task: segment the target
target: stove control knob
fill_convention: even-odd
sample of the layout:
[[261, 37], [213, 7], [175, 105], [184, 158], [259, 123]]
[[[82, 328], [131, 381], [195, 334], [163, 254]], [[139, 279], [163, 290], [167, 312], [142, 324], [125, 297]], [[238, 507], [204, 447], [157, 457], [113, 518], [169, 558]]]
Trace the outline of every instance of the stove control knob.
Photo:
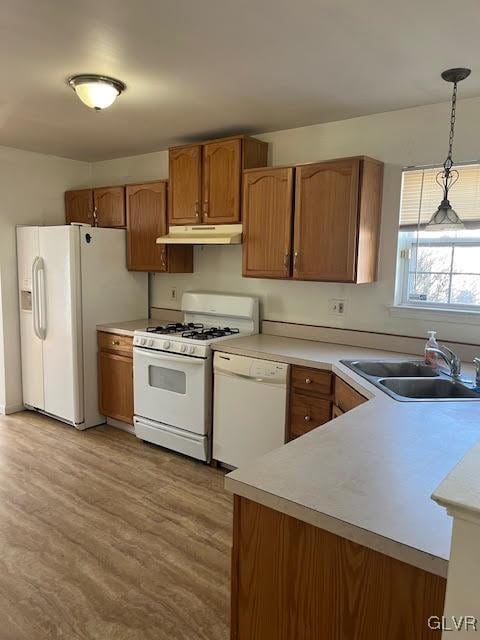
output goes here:
[[189, 345], [188, 352], [190, 354], [194, 354], [195, 352], [195, 346], [191, 345], [190, 347]]
[[171, 345], [170, 341], [164, 341], [163, 346], [163, 348], [167, 350], [169, 349]]
[[180, 347], [180, 351], [183, 353], [185, 353], [187, 349], [187, 346], [185, 344], [181, 344]]
[[147, 339], [147, 345], [148, 347], [152, 347], [154, 344], [154, 343], [153, 339], [149, 339], [148, 341]]
[[139, 341], [140, 345], [144, 346], [146, 343], [146, 342], [145, 338], [141, 338]]

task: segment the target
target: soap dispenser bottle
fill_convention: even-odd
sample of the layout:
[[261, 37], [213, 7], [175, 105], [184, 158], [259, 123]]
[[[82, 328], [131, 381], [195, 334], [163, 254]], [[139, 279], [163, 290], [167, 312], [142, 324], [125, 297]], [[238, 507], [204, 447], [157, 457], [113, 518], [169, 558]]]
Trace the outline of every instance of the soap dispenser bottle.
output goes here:
[[432, 331], [428, 331], [429, 338], [428, 339], [425, 346], [425, 363], [433, 368], [436, 368], [438, 364], [438, 356], [436, 352], [432, 351], [432, 349], [440, 349], [436, 339], [436, 331], [430, 330]]

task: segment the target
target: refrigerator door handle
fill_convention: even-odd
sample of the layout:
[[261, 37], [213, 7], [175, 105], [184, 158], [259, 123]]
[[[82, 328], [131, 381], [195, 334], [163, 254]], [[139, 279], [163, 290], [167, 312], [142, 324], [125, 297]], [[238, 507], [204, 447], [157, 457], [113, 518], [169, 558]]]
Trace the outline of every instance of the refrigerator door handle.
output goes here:
[[38, 317], [39, 313], [38, 300], [37, 277], [37, 271], [38, 267], [39, 257], [36, 257], [32, 264], [32, 310], [33, 326], [34, 332], [37, 338], [41, 339], [39, 327], [39, 321]]
[[44, 286], [42, 287], [43, 291], [43, 300], [40, 288], [40, 280], [39, 275], [42, 270], [43, 273], [43, 261], [41, 257], [37, 256], [34, 260], [32, 266], [32, 304], [33, 326], [35, 335], [41, 340], [45, 340], [45, 329], [42, 329], [41, 322], [41, 317], [44, 316], [45, 305], [44, 300]]
[[47, 331], [46, 318], [46, 303], [45, 280], [45, 276], [44, 263], [42, 258], [39, 258], [39, 265], [37, 275], [38, 280], [39, 304], [39, 329], [40, 335], [42, 340], [45, 340]]

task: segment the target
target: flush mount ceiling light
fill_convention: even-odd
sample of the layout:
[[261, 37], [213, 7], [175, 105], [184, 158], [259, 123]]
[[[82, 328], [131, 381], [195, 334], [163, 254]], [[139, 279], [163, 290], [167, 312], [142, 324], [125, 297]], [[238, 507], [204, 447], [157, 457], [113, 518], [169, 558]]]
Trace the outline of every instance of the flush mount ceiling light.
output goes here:
[[470, 76], [471, 70], [467, 68], [454, 68], [444, 71], [441, 75], [443, 79], [447, 82], [453, 83], [453, 89], [451, 111], [450, 124], [449, 145], [448, 154], [443, 166], [443, 170], [437, 174], [436, 181], [443, 190], [443, 198], [438, 208], [424, 230], [431, 231], [458, 230], [464, 229], [464, 225], [458, 215], [452, 207], [449, 201], [449, 191], [459, 178], [459, 174], [457, 170], [453, 169], [453, 164], [452, 155], [456, 114], [457, 88], [458, 83]]
[[111, 77], [93, 74], [79, 74], [69, 78], [68, 83], [72, 88], [83, 103], [87, 106], [95, 110], [100, 110], [111, 106], [116, 99], [122, 92], [126, 90], [126, 85], [122, 82]]

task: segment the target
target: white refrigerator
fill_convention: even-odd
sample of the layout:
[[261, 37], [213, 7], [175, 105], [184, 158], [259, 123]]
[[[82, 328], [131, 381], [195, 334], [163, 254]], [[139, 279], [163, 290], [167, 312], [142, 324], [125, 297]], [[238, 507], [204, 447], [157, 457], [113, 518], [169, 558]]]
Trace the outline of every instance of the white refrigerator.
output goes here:
[[106, 229], [77, 225], [47, 227], [17, 227], [17, 242], [23, 391], [24, 406], [55, 417], [82, 430], [102, 423], [106, 420], [98, 411], [97, 358], [96, 324], [131, 320], [148, 317], [148, 274], [128, 272], [126, 260], [126, 230]]

